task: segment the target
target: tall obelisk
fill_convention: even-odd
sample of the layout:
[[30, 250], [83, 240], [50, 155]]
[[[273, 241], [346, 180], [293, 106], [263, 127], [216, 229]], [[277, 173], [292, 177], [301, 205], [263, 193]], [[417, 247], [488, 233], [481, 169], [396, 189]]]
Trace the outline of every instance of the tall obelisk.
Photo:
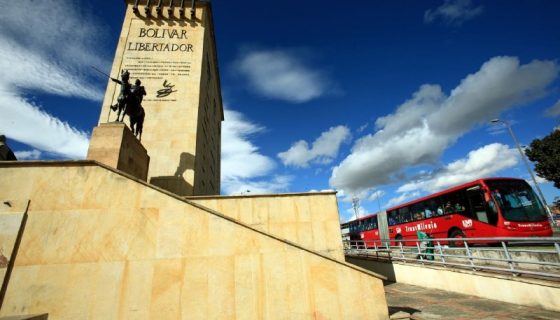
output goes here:
[[[127, 8], [111, 72], [112, 78], [119, 78], [122, 70], [129, 70], [131, 85], [139, 78], [147, 93], [142, 102], [146, 114], [141, 142], [150, 156], [148, 182], [180, 195], [212, 195], [220, 193], [220, 162], [221, 122], [223, 118], [223, 109], [216, 49], [214, 35], [211, 4], [207, 1], [161, 0], [125, 0]], [[120, 91], [120, 84], [109, 80], [98, 124], [115, 121], [116, 116], [109, 106], [116, 104]]]

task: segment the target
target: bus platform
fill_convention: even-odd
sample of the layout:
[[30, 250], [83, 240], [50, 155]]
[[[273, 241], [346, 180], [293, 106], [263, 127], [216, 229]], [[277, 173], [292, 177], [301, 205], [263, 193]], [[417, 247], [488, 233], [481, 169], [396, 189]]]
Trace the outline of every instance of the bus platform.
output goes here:
[[499, 301], [491, 300], [434, 289], [429, 289], [422, 287], [399, 283], [390, 282], [386, 282], [385, 287], [386, 297], [389, 308], [389, 313], [390, 319], [449, 319], [460, 320], [464, 319], [491, 320], [530, 320], [553, 320], [560, 319], [560, 312], [556, 312], [542, 309], [537, 307], [529, 307], [506, 303]]

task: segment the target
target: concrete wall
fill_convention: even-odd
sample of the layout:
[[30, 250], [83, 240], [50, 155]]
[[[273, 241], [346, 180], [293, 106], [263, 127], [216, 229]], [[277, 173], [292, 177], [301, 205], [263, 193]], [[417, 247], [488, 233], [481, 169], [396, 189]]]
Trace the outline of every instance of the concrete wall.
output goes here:
[[223, 112], [217, 55], [215, 44], [212, 14], [208, 6], [204, 13], [202, 23], [205, 29], [202, 56], [202, 67], [198, 119], [198, 124], [196, 146], [196, 155], [194, 165], [194, 195], [220, 195], [220, 185], [221, 137], [221, 123], [224, 118]]
[[[263, 232], [211, 210], [189, 202], [100, 165], [83, 162], [36, 162], [0, 163], [0, 201], [31, 199], [25, 229], [0, 316], [47, 313], [50, 319], [179, 319], [237, 318], [242, 319], [318, 319], [387, 319], [388, 312], [381, 280], [365, 270], [316, 253]], [[361, 297], [349, 303], [348, 297]]]
[[127, 173], [146, 182], [150, 159], [146, 150], [134, 135], [130, 129], [122, 122], [116, 123], [104, 123], [94, 128], [88, 150], [87, 159], [97, 161]]
[[549, 310], [560, 311], [560, 284], [547, 281], [516, 278], [458, 270], [453, 270], [441, 268], [393, 262], [384, 262], [358, 258], [352, 258], [346, 257], [347, 262], [386, 276], [390, 282], [392, 281], [464, 294], [521, 305], [539, 307]]
[[26, 213], [28, 204], [29, 202], [24, 200], [18, 201], [13, 200], [9, 201], [4, 200], [0, 204], [0, 281], [1, 285], [0, 290], [0, 309], [1, 309], [10, 276], [13, 269], [13, 264], [21, 240], [22, 230], [27, 217]]
[[247, 224], [257, 229], [298, 244], [304, 247], [344, 262], [344, 255], [341, 238], [338, 208], [335, 192], [318, 193], [281, 194], [242, 196], [204, 197], [188, 197], [189, 200], [207, 207]]

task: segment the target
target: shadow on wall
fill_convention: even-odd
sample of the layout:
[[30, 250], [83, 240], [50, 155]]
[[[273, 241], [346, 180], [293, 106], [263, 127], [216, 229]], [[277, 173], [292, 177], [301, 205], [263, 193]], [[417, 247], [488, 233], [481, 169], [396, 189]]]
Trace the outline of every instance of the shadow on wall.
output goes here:
[[360, 267], [367, 270], [368, 270], [384, 276], [388, 279], [383, 283], [386, 285], [396, 281], [396, 277], [393, 265], [391, 262], [387, 262], [377, 261], [366, 259], [353, 258], [346, 256], [345, 258], [346, 262]]
[[188, 169], [194, 170], [194, 155], [184, 152], [180, 154], [179, 163], [173, 176], [166, 176], [150, 177], [150, 183], [156, 186], [176, 194], [180, 196], [186, 196], [193, 195], [193, 186], [184, 179], [183, 175]]

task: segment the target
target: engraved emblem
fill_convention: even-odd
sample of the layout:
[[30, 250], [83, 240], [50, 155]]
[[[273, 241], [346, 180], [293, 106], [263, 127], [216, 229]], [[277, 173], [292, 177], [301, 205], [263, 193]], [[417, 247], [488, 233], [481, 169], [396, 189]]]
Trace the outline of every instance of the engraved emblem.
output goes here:
[[173, 90], [174, 85], [171, 85], [173, 84], [167, 82], [167, 80], [164, 80], [163, 85], [164, 88], [157, 91], [157, 98], [160, 98], [168, 96], [172, 93], [177, 91], [178, 90]]

